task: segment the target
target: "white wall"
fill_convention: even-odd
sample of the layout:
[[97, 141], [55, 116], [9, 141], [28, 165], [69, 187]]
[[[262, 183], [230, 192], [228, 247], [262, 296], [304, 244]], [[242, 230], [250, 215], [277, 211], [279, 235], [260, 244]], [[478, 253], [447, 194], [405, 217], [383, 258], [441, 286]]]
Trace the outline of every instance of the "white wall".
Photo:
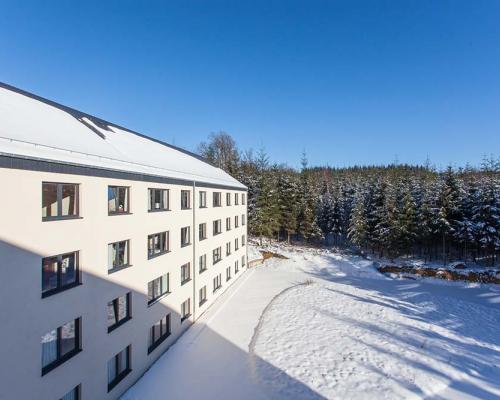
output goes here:
[[[0, 168], [0, 267], [2, 274], [0, 285], [0, 311], [2, 326], [0, 333], [0, 352], [4, 367], [0, 374], [0, 399], [58, 399], [76, 385], [81, 383], [83, 399], [115, 399], [140, 377], [150, 364], [167, 349], [183, 330], [211, 304], [216, 297], [242, 274], [241, 256], [246, 254], [246, 246], [241, 246], [241, 235], [246, 234], [246, 226], [241, 226], [241, 215], [246, 213], [246, 205], [234, 205], [234, 191], [232, 191], [232, 206], [226, 207], [226, 190], [214, 190], [222, 192], [222, 208], [212, 208], [212, 188], [195, 188], [207, 191], [207, 209], [198, 209], [198, 193], [192, 193], [192, 210], [180, 210], [180, 189], [193, 190], [191, 185], [184, 186]], [[83, 351], [42, 377], [41, 372], [41, 336], [74, 318], [82, 317], [82, 347]], [[41, 268], [42, 258], [72, 251], [80, 251], [80, 268], [83, 272], [82, 285], [43, 299], [41, 297]], [[41, 222], [42, 181], [74, 183], [80, 184], [80, 219]], [[108, 394], [107, 389], [107, 360], [130, 344], [132, 345], [132, 372]], [[107, 329], [107, 302], [130, 291], [132, 292], [132, 319], [108, 334]], [[107, 270], [107, 244], [129, 238], [131, 267], [111, 274]], [[130, 215], [107, 216], [107, 185], [130, 186]], [[171, 316], [173, 334], [148, 356], [147, 352], [149, 328], [169, 311]], [[147, 282], [167, 272], [170, 272], [170, 294], [151, 307], [147, 306]], [[167, 230], [170, 232], [170, 253], [147, 260], [147, 235]], [[170, 211], [151, 213], [147, 212], [148, 188], [170, 188]], [[193, 280], [180, 287], [180, 266], [191, 261]], [[193, 317], [180, 324], [180, 304], [190, 297]], [[192, 246], [180, 247], [180, 229], [190, 225]], [[223, 289], [212, 295], [212, 278], [222, 272]], [[198, 255], [207, 253], [208, 270], [200, 275], [198, 271]], [[206, 284], [208, 301], [198, 310], [198, 289]], [[206, 222], [208, 239], [198, 243], [198, 226], [199, 222]], [[212, 237], [212, 221], [221, 218], [223, 234]], [[221, 245], [223, 260], [212, 266], [212, 250]], [[225, 257], [225, 242], [232, 240], [232, 256]], [[224, 220], [229, 215], [232, 219], [232, 230], [226, 233]], [[231, 266], [233, 278], [229, 283], [225, 280], [226, 266]], [[241, 271], [235, 277], [234, 262], [238, 258]], [[234, 237], [240, 240], [240, 251], [234, 252]], [[234, 215], [239, 215], [240, 227], [234, 228]]]

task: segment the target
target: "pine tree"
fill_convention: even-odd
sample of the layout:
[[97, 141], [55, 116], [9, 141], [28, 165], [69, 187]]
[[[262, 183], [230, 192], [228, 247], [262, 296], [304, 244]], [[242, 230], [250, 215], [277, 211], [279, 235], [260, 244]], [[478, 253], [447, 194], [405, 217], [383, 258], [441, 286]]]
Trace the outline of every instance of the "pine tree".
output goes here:
[[360, 195], [358, 195], [355, 201], [354, 209], [353, 209], [348, 231], [348, 237], [351, 242], [356, 245], [362, 248], [366, 246], [367, 238], [367, 232], [368, 226], [367, 222], [365, 209], [364, 198]]

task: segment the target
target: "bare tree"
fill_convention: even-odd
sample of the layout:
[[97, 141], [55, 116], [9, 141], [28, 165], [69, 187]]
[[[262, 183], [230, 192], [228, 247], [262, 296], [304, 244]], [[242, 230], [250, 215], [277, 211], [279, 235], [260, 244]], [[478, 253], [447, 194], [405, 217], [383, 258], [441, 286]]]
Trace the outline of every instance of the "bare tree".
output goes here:
[[224, 170], [233, 176], [237, 173], [239, 162], [239, 152], [235, 140], [226, 132], [221, 131], [219, 132], [210, 134], [208, 142], [202, 142], [198, 147], [198, 153], [216, 166]]

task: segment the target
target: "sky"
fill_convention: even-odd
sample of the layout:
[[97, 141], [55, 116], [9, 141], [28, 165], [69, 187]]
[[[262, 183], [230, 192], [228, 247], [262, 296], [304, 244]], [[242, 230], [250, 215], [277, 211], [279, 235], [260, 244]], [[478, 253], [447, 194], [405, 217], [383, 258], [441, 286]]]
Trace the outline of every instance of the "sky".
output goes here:
[[436, 166], [479, 164], [485, 155], [500, 156], [500, 1], [395, 0], [391, 1], [187, 1], [10, 1], [0, 0], [0, 81], [4, 82], [192, 151], [213, 132], [225, 131], [232, 135], [241, 149], [265, 149], [273, 161], [297, 167], [304, 149], [310, 165], [344, 166], [393, 163], [423, 163], [428, 159]]

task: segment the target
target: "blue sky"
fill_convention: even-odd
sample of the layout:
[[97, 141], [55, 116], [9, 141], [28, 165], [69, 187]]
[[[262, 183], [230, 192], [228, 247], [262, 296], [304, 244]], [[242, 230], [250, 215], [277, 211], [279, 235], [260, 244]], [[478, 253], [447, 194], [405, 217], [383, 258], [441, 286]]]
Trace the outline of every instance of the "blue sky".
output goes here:
[[338, 166], [398, 162], [423, 163], [428, 156], [436, 166], [478, 164], [486, 153], [500, 156], [500, 1], [262, 1], [150, 1], [40, 2], [0, 0], [0, 80], [191, 150], [211, 132], [228, 131], [243, 149], [265, 147], [273, 160], [298, 167], [301, 153], [305, 148], [311, 164]]

